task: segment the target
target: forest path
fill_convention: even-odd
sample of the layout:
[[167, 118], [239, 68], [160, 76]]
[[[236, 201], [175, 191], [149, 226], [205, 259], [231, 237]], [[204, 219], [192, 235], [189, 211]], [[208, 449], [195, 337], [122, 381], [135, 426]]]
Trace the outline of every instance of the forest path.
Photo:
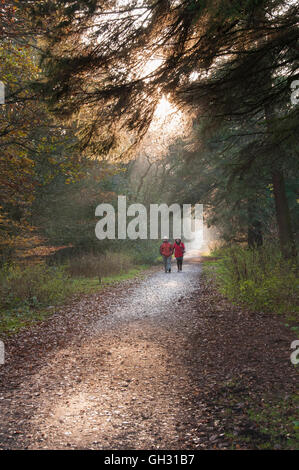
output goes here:
[[[0, 433], [1, 448], [58, 449], [154, 449], [230, 448], [224, 432], [226, 405], [217, 404], [219, 394], [237, 393], [238, 411], [233, 421], [234, 428], [241, 430], [250, 424], [239, 419], [246, 405], [242, 393], [252, 389], [257, 394], [278, 385], [289, 391], [295, 380], [289, 358], [289, 337], [276, 320], [262, 316], [245, 316], [240, 309], [228, 306], [219, 296], [215, 301], [207, 283], [202, 285], [200, 264], [196, 258], [189, 258], [184, 265], [182, 273], [151, 272], [143, 279], [127, 281], [118, 286], [109, 287], [91, 298], [85, 297], [59, 312], [45, 324], [32, 329], [31, 335], [25, 330], [9, 348], [8, 363], [3, 374], [3, 391], [0, 396], [4, 426]], [[273, 340], [282, 343], [280, 350], [272, 346]], [[236, 376], [239, 381], [236, 392], [230, 383], [236, 383]]]
[[122, 449], [177, 448], [186, 437], [179, 434], [183, 422], [184, 435], [188, 424], [191, 433], [195, 412], [190, 406], [189, 397], [192, 392], [192, 382], [189, 378], [185, 352], [188, 347], [188, 339], [193, 330], [193, 318], [185, 303], [183, 308], [179, 308], [182, 298], [188, 298], [199, 284], [199, 264], [187, 264], [182, 273], [173, 273], [156, 272], [136, 286], [131, 287], [119, 305], [112, 305], [110, 311], [90, 326], [91, 336], [77, 349], [65, 348], [34, 379], [39, 381], [54, 374], [56, 381], [58, 375], [63, 377], [63, 384], [57, 389], [42, 398], [37, 412], [31, 422], [34, 435], [38, 430], [38, 436], [46, 436], [39, 447], [62, 448], [67, 446], [82, 448]]

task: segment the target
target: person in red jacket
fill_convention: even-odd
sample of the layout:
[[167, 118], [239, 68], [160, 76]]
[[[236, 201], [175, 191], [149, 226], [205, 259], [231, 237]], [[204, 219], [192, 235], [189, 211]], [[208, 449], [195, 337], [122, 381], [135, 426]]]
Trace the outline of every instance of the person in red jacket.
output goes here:
[[185, 249], [185, 244], [180, 241], [182, 240], [177, 238], [173, 246], [174, 251], [176, 260], [177, 260], [177, 264], [178, 272], [182, 271], [183, 255], [184, 257]]
[[160, 246], [160, 254], [162, 255], [164, 264], [165, 272], [171, 272], [171, 259], [173, 252], [173, 245], [168, 241], [168, 237], [165, 236], [163, 239], [163, 243]]

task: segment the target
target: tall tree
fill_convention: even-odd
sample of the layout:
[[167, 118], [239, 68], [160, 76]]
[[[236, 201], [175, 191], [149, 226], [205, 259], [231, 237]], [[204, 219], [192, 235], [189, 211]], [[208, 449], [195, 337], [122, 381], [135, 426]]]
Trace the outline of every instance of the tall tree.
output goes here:
[[[273, 182], [278, 224], [282, 250], [286, 258], [294, 254], [294, 244], [289, 219], [283, 183], [282, 166], [286, 165], [283, 152], [273, 152], [279, 142], [281, 148], [288, 147], [295, 126], [298, 121], [298, 110], [291, 109], [289, 104], [290, 85], [298, 76], [297, 66], [298, 16], [297, 4], [281, 0], [227, 0], [217, 1], [187, 0], [134, 1], [127, 4], [116, 2], [64, 2], [58, 0], [42, 2], [33, 9], [39, 24], [44, 22], [48, 30], [44, 59], [46, 78], [40, 85], [54, 110], [63, 117], [76, 117], [79, 126], [82, 148], [90, 148], [93, 153], [100, 154], [111, 151], [116, 152], [117, 144], [121, 143], [119, 153], [126, 147], [121, 139], [123, 129], [130, 130], [135, 141], [144, 136], [153, 117], [155, 108], [162, 95], [166, 94], [182, 106], [193, 108], [199, 116], [206, 115], [212, 117], [215, 125], [225, 119], [233, 120], [241, 126], [250, 118], [262, 127], [258, 135], [264, 134], [263, 144], [268, 163], [273, 163]], [[276, 110], [276, 118], [265, 118], [265, 109], [270, 106]], [[245, 157], [243, 165], [249, 164]]]

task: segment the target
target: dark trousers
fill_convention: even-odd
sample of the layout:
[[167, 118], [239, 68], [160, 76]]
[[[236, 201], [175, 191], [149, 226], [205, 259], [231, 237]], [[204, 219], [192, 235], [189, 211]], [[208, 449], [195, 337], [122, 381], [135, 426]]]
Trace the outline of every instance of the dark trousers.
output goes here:
[[163, 260], [164, 264], [165, 272], [167, 272], [171, 270], [171, 256], [167, 257], [163, 255]]
[[182, 270], [183, 257], [180, 257], [176, 258], [177, 262], [177, 266], [179, 271], [183, 271]]

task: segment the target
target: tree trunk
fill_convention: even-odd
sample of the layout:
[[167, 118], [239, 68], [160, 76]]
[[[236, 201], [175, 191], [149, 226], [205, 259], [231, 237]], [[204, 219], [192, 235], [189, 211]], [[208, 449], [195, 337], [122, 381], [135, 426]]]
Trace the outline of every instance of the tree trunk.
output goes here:
[[262, 224], [260, 220], [259, 219], [256, 206], [253, 201], [249, 200], [248, 203], [248, 239], [247, 237], [248, 243], [248, 247], [253, 249], [259, 247], [263, 245]]
[[[289, 259], [297, 256], [295, 243], [292, 229], [290, 212], [286, 193], [283, 169], [281, 164], [277, 163], [274, 157], [273, 162], [274, 166], [272, 172], [272, 180], [274, 195], [279, 238], [281, 250], [284, 258]], [[272, 121], [275, 116], [274, 106], [272, 103], [265, 106], [265, 115], [267, 122], [268, 131], [272, 133]], [[279, 146], [272, 149], [274, 154], [278, 152], [283, 152], [283, 149]], [[278, 162], [282, 160], [282, 155], [279, 155]]]
[[282, 253], [284, 257], [288, 259], [297, 256], [296, 249], [293, 233], [292, 230], [290, 213], [287, 199], [284, 179], [283, 170], [274, 169], [272, 173], [272, 179], [275, 202], [276, 213], [279, 235], [280, 244]]
[[[292, 230], [290, 212], [286, 192], [284, 179], [283, 166], [280, 162], [284, 161], [282, 153], [284, 151], [281, 147], [274, 144], [273, 153], [274, 156], [280, 152], [279, 158], [273, 158], [272, 181], [275, 201], [276, 215], [280, 245], [283, 257], [287, 259], [297, 256], [296, 247]], [[274, 101], [267, 103], [264, 108], [266, 121], [269, 134], [276, 131], [273, 126], [273, 119], [275, 119], [276, 113]], [[271, 88], [273, 81], [271, 70], [272, 59], [271, 54], [264, 60], [267, 67], [265, 73], [265, 80], [266, 90]], [[263, 24], [266, 20], [264, 8], [257, 11], [258, 22], [261, 18]]]
[[259, 247], [263, 245], [263, 239], [261, 227], [261, 222], [257, 221], [253, 221], [255, 222], [249, 224], [248, 229], [248, 247], [253, 249]]

